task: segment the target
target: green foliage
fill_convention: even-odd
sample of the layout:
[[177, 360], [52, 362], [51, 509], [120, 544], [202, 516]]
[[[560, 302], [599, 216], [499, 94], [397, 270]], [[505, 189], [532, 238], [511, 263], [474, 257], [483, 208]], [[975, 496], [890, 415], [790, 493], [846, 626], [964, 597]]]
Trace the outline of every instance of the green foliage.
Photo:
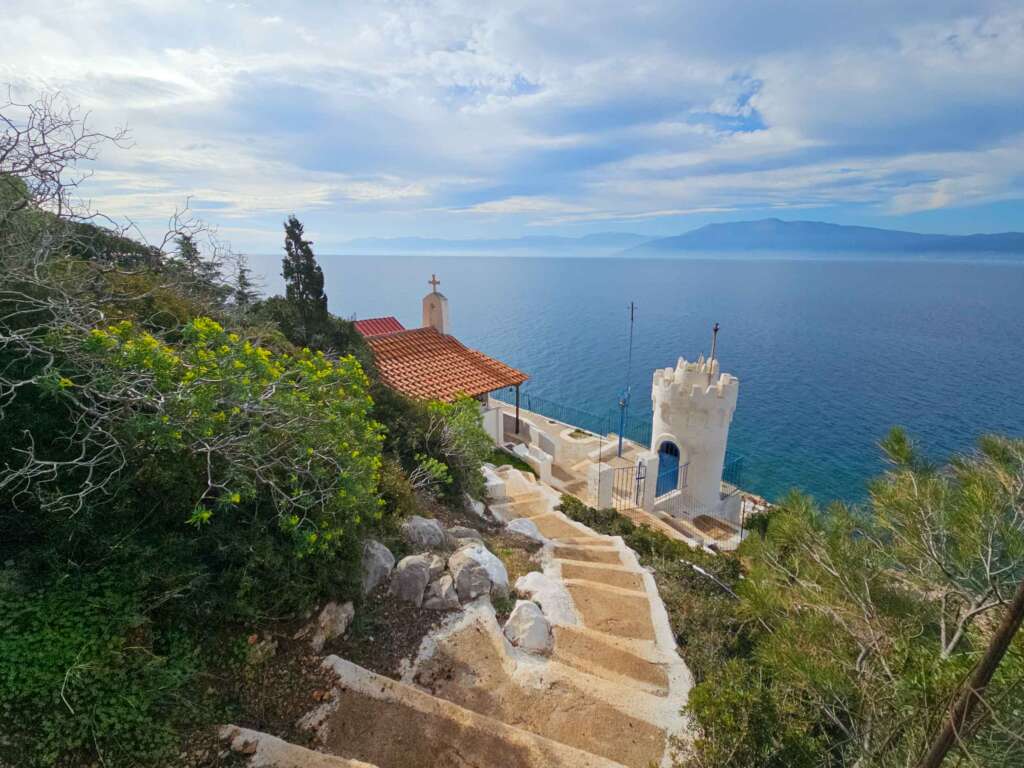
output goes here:
[[129, 450], [141, 459], [140, 469], [154, 485], [169, 481], [151, 462], [155, 458], [161, 466], [171, 456], [204, 480], [190, 493], [177, 492], [189, 511], [179, 522], [191, 525], [199, 536], [212, 526], [212, 535], [222, 537], [218, 551], [252, 570], [263, 548], [234, 532], [240, 523], [264, 533], [267, 542], [286, 542], [296, 558], [332, 558], [347, 547], [365, 525], [379, 519], [376, 485], [381, 461], [378, 447], [382, 439], [379, 425], [370, 418], [372, 403], [366, 390], [368, 382], [354, 358], [330, 361], [321, 353], [275, 354], [242, 340], [208, 318], [198, 318], [184, 327], [182, 344], [172, 348], [128, 322], [93, 331], [85, 346], [99, 361], [151, 388], [143, 407], [128, 412], [122, 424]]
[[523, 472], [527, 472], [532, 474], [536, 474], [533, 468], [518, 456], [501, 448], [493, 447], [488, 462], [497, 466], [509, 465]]
[[717, 768], [721, 766], [769, 766], [780, 768], [807, 768], [829, 764], [823, 753], [822, 739], [811, 736], [816, 716], [797, 707], [786, 710], [787, 700], [778, 696], [763, 672], [756, 666], [737, 659], [730, 659], [710, 670], [707, 680], [693, 689], [688, 702], [688, 709], [703, 727], [689, 753], [693, 765], [703, 768]]
[[406, 474], [399, 463], [392, 457], [383, 458], [379, 481], [379, 490], [386, 516], [388, 521], [399, 521], [416, 514], [418, 509], [414, 490]]
[[493, 441], [483, 428], [479, 403], [472, 398], [462, 397], [452, 403], [432, 402], [426, 405], [430, 424], [425, 437], [426, 453], [447, 464], [452, 480], [451, 487], [455, 493], [467, 493], [474, 498], [482, 498], [484, 481], [481, 471], [482, 465], [490, 456], [493, 449]]
[[259, 298], [259, 293], [251, 271], [243, 257], [239, 257], [235, 277], [235, 282], [233, 292], [233, 300], [236, 307], [242, 310], [247, 310]]
[[322, 270], [317, 263], [311, 247], [312, 243], [304, 239], [304, 228], [300, 221], [292, 214], [285, 223], [285, 256], [282, 263], [282, 275], [286, 284], [286, 301], [295, 309], [296, 317], [295, 332], [303, 345], [312, 345], [317, 335], [322, 333], [329, 320], [327, 298], [324, 292], [324, 278]]
[[[896, 429], [882, 444], [893, 469], [872, 484], [869, 509], [852, 509], [836, 504], [824, 511], [805, 495], [792, 492], [757, 527], [764, 535], [747, 537], [740, 551], [749, 571], [734, 587], [740, 598], [735, 613], [752, 628], [748, 648], [729, 664], [713, 670], [691, 693], [690, 710], [703, 730], [687, 756], [690, 765], [707, 766], [853, 765], [882, 768], [914, 764], [922, 755], [949, 702], [978, 659], [1004, 603], [997, 595], [1008, 595], [1024, 575], [1020, 538], [1024, 535], [1024, 441], [990, 437], [981, 439], [977, 453], [956, 458], [944, 469], [924, 461], [905, 433]], [[1019, 764], [1024, 748], [1019, 737], [1023, 641], [1019, 637], [985, 694], [986, 706], [959, 747], [959, 758], [977, 764], [1008, 767]]]
[[494, 445], [482, 426], [479, 403], [471, 398], [461, 397], [452, 403], [414, 401], [381, 385], [373, 389], [376, 417], [388, 427], [383, 449], [401, 463], [417, 490], [440, 491], [450, 499], [457, 499], [463, 492], [479, 499], [483, 492], [482, 464], [492, 458]]
[[133, 583], [125, 583], [124, 575], [103, 571], [91, 576], [69, 576], [42, 588], [11, 584], [0, 588], [0, 719], [5, 725], [0, 741], [0, 761], [10, 765], [39, 766], [82, 764], [81, 758], [92, 753], [101, 756], [105, 765], [121, 766], [164, 762], [178, 742], [173, 724], [184, 715], [180, 693], [196, 671], [191, 649], [181, 635], [169, 634], [156, 639], [138, 594], [138, 574], [132, 574]]

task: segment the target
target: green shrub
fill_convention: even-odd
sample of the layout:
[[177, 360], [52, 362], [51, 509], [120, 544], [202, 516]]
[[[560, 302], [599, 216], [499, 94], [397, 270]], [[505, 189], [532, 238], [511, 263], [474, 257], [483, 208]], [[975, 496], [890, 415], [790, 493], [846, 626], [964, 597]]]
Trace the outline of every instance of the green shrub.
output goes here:
[[731, 659], [710, 670], [707, 680], [693, 689], [689, 695], [688, 709], [702, 726], [702, 731], [685, 752], [686, 764], [698, 768], [745, 768], [756, 766], [767, 768], [808, 768], [830, 764], [823, 759], [821, 739], [810, 736], [817, 713], [801, 712], [798, 704], [790, 711], [779, 711], [780, 706], [787, 707], [787, 701], [778, 698], [764, 674], [755, 665], [741, 659]]
[[0, 588], [0, 722], [5, 723], [0, 738], [0, 763], [29, 766], [81, 765], [85, 755], [98, 755], [108, 767], [161, 762], [176, 745], [175, 723], [183, 713], [179, 694], [196, 671], [189, 644], [179, 635], [160, 638], [147, 619], [137, 590], [140, 578], [106, 571], [90, 576], [70, 576], [31, 591], [8, 584]]
[[532, 474], [536, 474], [535, 470], [520, 457], [503, 449], [494, 447], [486, 461], [497, 466], [509, 465], [518, 470]]

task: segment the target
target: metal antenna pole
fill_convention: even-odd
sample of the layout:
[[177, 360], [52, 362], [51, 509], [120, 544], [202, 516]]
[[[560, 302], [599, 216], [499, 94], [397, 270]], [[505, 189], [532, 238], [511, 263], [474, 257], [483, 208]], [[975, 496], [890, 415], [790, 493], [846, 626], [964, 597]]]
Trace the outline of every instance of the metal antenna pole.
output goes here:
[[630, 313], [629, 336], [627, 362], [625, 387], [619, 403], [620, 407], [620, 420], [618, 440], [618, 448], [617, 455], [621, 458], [623, 451], [623, 435], [625, 427], [625, 423], [631, 392], [631, 386], [630, 382], [633, 345], [633, 336], [635, 316], [635, 303], [631, 301], [629, 309]]
[[713, 337], [711, 355], [707, 368], [708, 384], [710, 385], [713, 379], [713, 363], [716, 357], [717, 349], [717, 338], [719, 330], [719, 323], [715, 322], [713, 329]]

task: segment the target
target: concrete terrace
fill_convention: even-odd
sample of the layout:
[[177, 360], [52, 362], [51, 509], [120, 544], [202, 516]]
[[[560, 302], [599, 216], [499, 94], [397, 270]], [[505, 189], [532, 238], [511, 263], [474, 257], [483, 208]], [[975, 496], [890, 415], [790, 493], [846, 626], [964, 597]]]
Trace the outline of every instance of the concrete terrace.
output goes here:
[[[499, 413], [498, 421], [502, 426], [499, 445], [514, 453], [535, 469], [538, 477], [560, 492], [573, 495], [592, 507], [612, 507], [638, 525], [646, 525], [667, 535], [694, 545], [732, 549], [739, 545], [742, 533], [737, 523], [688, 507], [684, 492], [678, 490], [657, 498], [648, 510], [632, 496], [636, 485], [630, 472], [643, 460], [649, 460], [651, 453], [647, 447], [624, 438], [622, 455], [618, 456], [618, 434], [601, 435], [523, 408], [519, 409], [520, 429], [515, 431], [515, 405], [491, 398], [486, 407]], [[759, 508], [760, 500], [723, 481], [722, 490], [723, 497], [736, 494], [741, 497], [741, 517]], [[645, 481], [653, 486], [658, 478], [649, 476]]]

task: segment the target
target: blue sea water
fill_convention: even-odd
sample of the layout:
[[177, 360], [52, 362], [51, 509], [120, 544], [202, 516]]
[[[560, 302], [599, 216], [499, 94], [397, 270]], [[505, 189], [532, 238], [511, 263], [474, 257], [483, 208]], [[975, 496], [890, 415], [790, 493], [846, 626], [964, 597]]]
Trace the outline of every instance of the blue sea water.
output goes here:
[[[866, 481], [884, 468], [876, 445], [892, 425], [903, 425], [936, 460], [969, 448], [980, 433], [995, 432], [1024, 436], [1024, 263], [934, 260], [710, 258], [678, 259], [320, 256], [332, 313], [365, 317], [393, 314], [410, 328], [420, 324], [420, 301], [434, 272], [450, 302], [452, 332], [465, 342], [530, 374], [530, 392], [601, 414], [613, 409], [626, 381], [628, 303], [637, 302], [631, 382], [634, 412], [649, 411], [652, 370], [710, 351], [712, 323], [720, 322], [718, 355], [723, 368], [740, 379], [739, 401], [730, 436], [730, 451], [744, 455], [743, 486], [774, 499], [793, 487], [803, 488], [822, 501], [863, 499]], [[267, 275], [266, 289], [279, 290], [279, 257], [254, 257], [253, 267]]]

